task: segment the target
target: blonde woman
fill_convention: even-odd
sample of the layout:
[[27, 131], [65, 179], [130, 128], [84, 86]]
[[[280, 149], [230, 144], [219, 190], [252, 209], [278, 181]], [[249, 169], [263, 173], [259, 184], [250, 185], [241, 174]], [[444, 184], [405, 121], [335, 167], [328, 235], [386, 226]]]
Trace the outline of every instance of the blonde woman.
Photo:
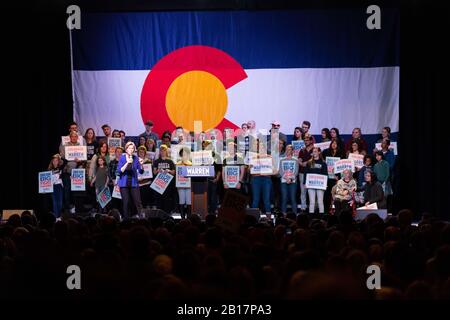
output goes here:
[[144, 172], [143, 165], [143, 160], [134, 155], [136, 148], [135, 144], [132, 142], [128, 142], [125, 146], [125, 153], [121, 155], [117, 168], [117, 175], [119, 178], [118, 182], [122, 199], [123, 209], [123, 214], [124, 218], [129, 218], [129, 205], [130, 203], [136, 207], [138, 214], [142, 214], [142, 206], [139, 189], [138, 173], [142, 174]]

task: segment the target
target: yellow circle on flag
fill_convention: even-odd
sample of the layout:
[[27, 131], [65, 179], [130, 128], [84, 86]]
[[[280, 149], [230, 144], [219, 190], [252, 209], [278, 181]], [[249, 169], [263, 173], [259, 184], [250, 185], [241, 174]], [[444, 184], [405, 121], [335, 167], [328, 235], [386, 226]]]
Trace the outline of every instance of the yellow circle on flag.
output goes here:
[[228, 100], [226, 90], [222, 82], [215, 76], [209, 72], [201, 71], [190, 71], [182, 74], [173, 81], [168, 90], [166, 96], [166, 107], [167, 113], [171, 121], [177, 126], [181, 126], [190, 131], [194, 131], [194, 121], [202, 121], [202, 126], [203, 130], [207, 130], [216, 127], [223, 119], [227, 110], [227, 106]]

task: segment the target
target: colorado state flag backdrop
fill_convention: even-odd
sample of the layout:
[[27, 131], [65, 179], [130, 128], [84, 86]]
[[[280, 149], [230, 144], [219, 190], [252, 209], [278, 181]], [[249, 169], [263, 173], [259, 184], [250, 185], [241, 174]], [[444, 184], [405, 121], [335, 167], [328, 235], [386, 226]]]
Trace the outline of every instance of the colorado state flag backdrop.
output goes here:
[[157, 133], [180, 125], [189, 130], [194, 130], [194, 121], [202, 121], [203, 129], [237, 127], [249, 120], [255, 120], [258, 128], [268, 128], [273, 119], [281, 121], [281, 131], [289, 134], [306, 119], [312, 123], [311, 133], [318, 135], [323, 127], [337, 127], [346, 135], [355, 127], [361, 127], [364, 134], [376, 134], [385, 126], [390, 126], [393, 132], [398, 132], [399, 112], [399, 13], [396, 9], [382, 9], [381, 30], [369, 30], [365, 24], [368, 17], [364, 9], [341, 10], [172, 12], [126, 13], [90, 13], [82, 15], [81, 30], [71, 30], [73, 69], [74, 118], [83, 130], [90, 127], [101, 133], [100, 126], [107, 122], [112, 128], [123, 129], [129, 137], [143, 133], [145, 120], [153, 120]]

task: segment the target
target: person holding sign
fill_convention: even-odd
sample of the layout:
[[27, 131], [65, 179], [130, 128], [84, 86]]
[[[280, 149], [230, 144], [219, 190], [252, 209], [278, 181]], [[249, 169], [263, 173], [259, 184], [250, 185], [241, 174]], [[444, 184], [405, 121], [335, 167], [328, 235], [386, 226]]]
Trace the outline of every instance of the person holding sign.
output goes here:
[[251, 208], [259, 208], [261, 197], [262, 197], [264, 211], [267, 216], [271, 216], [271, 203], [270, 201], [272, 189], [272, 184], [271, 177], [273, 174], [273, 168], [272, 157], [267, 154], [267, 149], [264, 143], [259, 143], [259, 139], [254, 140], [257, 145], [255, 148], [257, 151], [257, 157], [251, 161], [258, 163], [260, 159], [269, 159], [269, 161], [272, 165], [271, 172], [269, 173], [264, 170], [264, 173], [254, 170], [257, 165], [250, 163], [251, 177], [252, 197], [252, 201]]
[[[222, 177], [224, 189], [229, 189], [230, 185], [228, 182], [228, 175], [226, 175], [227, 170], [227, 166], [238, 166], [237, 178], [237, 183], [232, 183], [233, 187], [232, 188], [236, 189], [242, 193], [245, 193], [245, 180], [244, 180], [246, 169], [245, 171], [244, 159], [236, 153], [237, 149], [237, 145], [233, 142], [229, 142], [227, 145], [227, 155], [223, 161], [223, 166]], [[235, 177], [235, 175], [232, 176]]]
[[350, 202], [352, 201], [352, 197], [353, 193], [356, 189], [356, 182], [352, 176], [352, 171], [346, 168], [343, 172], [343, 178], [338, 181], [336, 185], [335, 194], [334, 196], [335, 214], [338, 215], [343, 211], [350, 208]]
[[281, 212], [286, 215], [287, 211], [287, 204], [289, 199], [293, 214], [297, 214], [297, 203], [296, 199], [297, 183], [297, 177], [299, 169], [297, 158], [293, 158], [293, 146], [289, 144], [285, 149], [285, 156], [280, 159], [279, 169], [279, 173], [281, 181]]
[[[324, 158], [326, 162], [330, 161], [331, 165], [328, 171], [329, 175], [327, 185], [327, 189], [324, 195], [324, 203], [326, 208], [330, 208], [332, 201], [331, 192], [332, 188], [337, 184], [338, 178], [336, 174], [334, 174], [334, 161], [345, 158], [345, 152], [341, 147], [339, 143], [337, 138], [332, 138], [329, 148], [325, 149], [322, 153], [322, 157]], [[337, 130], [338, 129], [333, 128], [333, 129]], [[337, 133], [339, 134], [338, 130]]]
[[78, 168], [82, 168], [84, 163], [77, 158], [69, 161], [66, 160], [65, 151], [65, 146], [80, 146], [80, 143], [78, 141], [78, 133], [75, 131], [71, 131], [69, 135], [70, 141], [66, 145], [60, 146], [60, 154], [65, 164], [63, 171], [62, 177], [64, 192], [64, 205], [66, 209], [71, 209], [75, 206], [73, 204], [74, 200], [72, 196], [71, 187], [71, 183], [70, 176], [71, 178], [72, 169]]
[[[150, 184], [152, 179], [149, 176], [145, 177], [141, 175], [138, 175], [139, 186], [141, 199], [143, 207], [145, 207], [150, 206], [151, 200], [151, 194], [152, 196], [151, 189], [149, 188], [149, 184]], [[151, 166], [152, 161], [147, 157], [147, 150], [145, 146], [139, 146], [138, 149], [138, 157], [141, 162], [142, 162], [143, 166], [147, 168], [146, 164]], [[144, 167], [144, 173], [145, 175], [145, 169]]]
[[377, 205], [378, 209], [386, 209], [386, 202], [385, 197], [382, 186], [377, 180], [376, 174], [372, 171], [366, 171], [365, 175], [364, 175], [366, 183], [362, 189], [357, 189], [364, 192], [364, 203], [366, 207], [374, 203], [378, 204]]
[[61, 178], [63, 169], [64, 167], [64, 163], [59, 154], [55, 154], [52, 158], [50, 162], [47, 170], [52, 172], [52, 177], [53, 191], [52, 195], [53, 213], [57, 219], [62, 215], [61, 214], [63, 202], [63, 183]]
[[[182, 218], [190, 217], [191, 213], [192, 198], [191, 193], [190, 182], [189, 187], [185, 186], [181, 187], [177, 187], [179, 198], [180, 213]], [[192, 166], [192, 162], [189, 160], [190, 156], [189, 147], [184, 147], [179, 150], [179, 155], [181, 158], [177, 163], [177, 170], [179, 166]], [[189, 179], [189, 183], [191, 178], [186, 178]]]
[[95, 193], [98, 194], [106, 187], [108, 186], [109, 180], [108, 168], [106, 164], [106, 160], [104, 156], [101, 156], [97, 158], [97, 160], [96, 165], [97, 169], [95, 174], [90, 184], [91, 187], [95, 186]]
[[138, 173], [144, 173], [142, 158], [140, 161], [134, 153], [136, 149], [134, 142], [128, 142], [125, 146], [125, 154], [122, 154], [118, 164], [117, 175], [119, 179], [118, 183], [122, 199], [123, 209], [123, 214], [124, 218], [129, 218], [129, 204], [134, 205], [138, 214], [141, 214], [143, 209], [140, 196], [138, 180]]
[[[115, 151], [115, 156], [113, 160], [111, 160], [108, 166], [109, 170], [109, 183], [110, 193], [113, 194], [116, 186], [117, 178], [117, 169], [119, 161], [124, 151], [124, 147], [118, 147]], [[121, 200], [114, 197], [111, 199], [111, 203], [110, 207], [120, 210], [122, 205]]]
[[[305, 167], [305, 174], [316, 174], [321, 175], [328, 176], [328, 171], [327, 166], [324, 160], [323, 160], [320, 148], [314, 146], [312, 153], [312, 157], [307, 163]], [[320, 214], [324, 214], [325, 210], [324, 209], [324, 190], [318, 189], [308, 188], [309, 206], [309, 212], [310, 214], [314, 213], [315, 209], [316, 201], [316, 195]]]
[[91, 160], [91, 164], [89, 170], [89, 180], [93, 179], [97, 169], [97, 161], [99, 157], [104, 157], [106, 162], [106, 165], [109, 166], [110, 162], [110, 157], [109, 148], [107, 142], [103, 140], [102, 139], [99, 143], [98, 153], [93, 156]]
[[[169, 157], [169, 149], [164, 143], [160, 147], [160, 157], [154, 161], [153, 166], [153, 175], [155, 176], [161, 172], [166, 172], [171, 175], [175, 176], [176, 171], [175, 170], [176, 168], [174, 163]], [[166, 212], [166, 213], [170, 213], [174, 209], [175, 199], [175, 183], [173, 178], [162, 195], [157, 192], [154, 193], [158, 208]]]
[[298, 156], [299, 166], [299, 176], [300, 190], [301, 198], [300, 196], [301, 204], [301, 210], [306, 211], [307, 206], [306, 199], [306, 195], [307, 191], [305, 185], [306, 178], [305, 175], [305, 168], [308, 162], [311, 158], [314, 146], [312, 136], [308, 134], [304, 135], [305, 147], [301, 149]]
[[[388, 139], [386, 139], [381, 142], [381, 151], [383, 154], [384, 160], [388, 162], [389, 164], [390, 169], [390, 173], [392, 174], [394, 167], [395, 163], [395, 159], [396, 157], [393, 150], [391, 149], [390, 148], [390, 140]], [[377, 149], [374, 153], [375, 155], [376, 153]]]
[[366, 151], [362, 149], [361, 144], [359, 141], [360, 140], [354, 140], [351, 144], [349, 149], [346, 154], [347, 158], [349, 158], [349, 154], [353, 153], [354, 154], [365, 155], [366, 153]]

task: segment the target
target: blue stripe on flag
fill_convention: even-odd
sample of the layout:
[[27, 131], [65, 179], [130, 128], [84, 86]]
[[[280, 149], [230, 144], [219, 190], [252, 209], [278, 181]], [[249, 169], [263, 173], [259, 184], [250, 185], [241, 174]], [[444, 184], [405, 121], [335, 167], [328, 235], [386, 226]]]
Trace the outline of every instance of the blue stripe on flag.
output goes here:
[[73, 61], [75, 70], [148, 70], [161, 58], [176, 49], [190, 45], [206, 45], [220, 49], [228, 53], [246, 69], [275, 68], [315, 68], [399, 66], [399, 10], [383, 8], [381, 20], [382, 26], [381, 30], [370, 30], [365, 26], [368, 15], [363, 8], [343, 10], [266, 11], [182, 12], [122, 13], [87, 13], [82, 15], [81, 30], [72, 31], [73, 43]]

